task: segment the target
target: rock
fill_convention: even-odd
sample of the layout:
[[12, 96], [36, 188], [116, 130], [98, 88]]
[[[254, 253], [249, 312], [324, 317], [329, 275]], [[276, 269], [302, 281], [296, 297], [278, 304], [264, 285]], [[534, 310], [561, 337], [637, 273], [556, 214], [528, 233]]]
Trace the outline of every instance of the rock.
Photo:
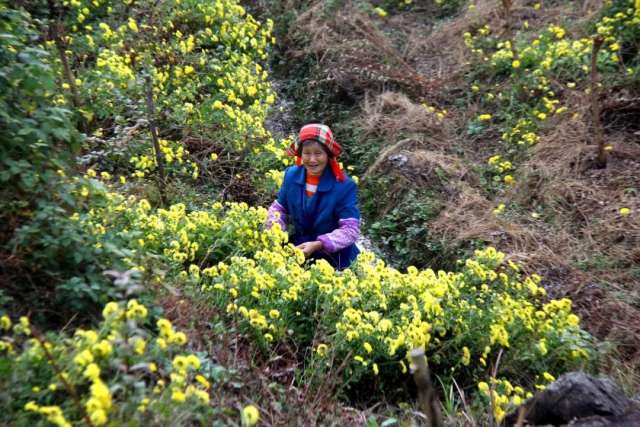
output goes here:
[[[526, 420], [525, 425], [567, 425], [585, 427], [593, 427], [628, 424], [601, 424], [613, 420], [621, 420], [634, 407], [633, 401], [626, 397], [617, 385], [611, 380], [607, 378], [597, 378], [581, 372], [572, 372], [563, 375], [524, 404], [526, 411]], [[516, 423], [519, 409], [506, 416], [506, 426], [512, 426]], [[584, 422], [591, 424], [578, 424]]]
[[635, 410], [619, 416], [602, 417], [604, 416], [597, 416], [579, 419], [570, 423], [565, 427], [635, 427], [640, 426], [640, 410]]

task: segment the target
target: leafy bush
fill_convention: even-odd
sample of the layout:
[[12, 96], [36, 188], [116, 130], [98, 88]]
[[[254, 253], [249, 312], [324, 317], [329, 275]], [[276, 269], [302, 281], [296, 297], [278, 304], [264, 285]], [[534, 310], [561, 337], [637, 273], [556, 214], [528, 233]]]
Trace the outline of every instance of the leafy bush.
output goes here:
[[[40, 49], [53, 52], [51, 62], [63, 90], [51, 96], [57, 105], [73, 107], [82, 123], [82, 129], [91, 134], [87, 148], [94, 151], [94, 162], [115, 153], [110, 160], [124, 160], [124, 164], [109, 164], [103, 171], [126, 170], [130, 158], [136, 157], [134, 177], [154, 176], [155, 162], [148, 134], [147, 121], [149, 117], [147, 91], [151, 88], [160, 137], [167, 141], [160, 155], [170, 164], [179, 150], [186, 154], [186, 146], [178, 147], [181, 139], [194, 135], [237, 155], [255, 154], [247, 157], [251, 166], [257, 169], [256, 180], [263, 180], [267, 171], [286, 165], [282, 142], [274, 140], [264, 126], [265, 116], [276, 99], [263, 64], [274, 40], [271, 34], [273, 21], [257, 22], [236, 0], [227, 0], [210, 4], [192, 1], [161, 2], [145, 1], [129, 4], [115, 1], [97, 2], [79, 0], [62, 5], [48, 4], [53, 8], [36, 22], [50, 39], [40, 41]], [[200, 171], [194, 161], [186, 156], [177, 169], [182, 176], [197, 177]], [[41, 1], [24, 3], [35, 16], [43, 14]], [[123, 134], [117, 130], [125, 128], [131, 132]], [[174, 156], [166, 150], [171, 145]]]
[[193, 266], [188, 270], [192, 284], [203, 291], [211, 301], [242, 321], [264, 345], [289, 337], [299, 345], [313, 345], [315, 357], [349, 361], [345, 382], [356, 381], [380, 375], [381, 389], [396, 383], [407, 372], [409, 350], [418, 347], [426, 348], [432, 370], [439, 375], [454, 376], [473, 382], [486, 378], [487, 367], [501, 354], [501, 361], [497, 372], [520, 386], [531, 387], [530, 378], [537, 378], [539, 387], [545, 383], [544, 377], [583, 365], [592, 355], [589, 335], [580, 329], [578, 317], [571, 313], [571, 302], [567, 299], [542, 302], [545, 291], [539, 285], [540, 277], [520, 277], [518, 266], [510, 262], [503, 265], [504, 255], [491, 248], [477, 252], [475, 257], [466, 261], [460, 273], [435, 272], [429, 269], [420, 271], [412, 267], [404, 274], [386, 266], [370, 253], [362, 254], [354, 266], [340, 274], [320, 260], [307, 270], [286, 246], [282, 252], [260, 251], [252, 257], [232, 257], [230, 261], [202, 269]]
[[176, 331], [167, 319], [158, 319], [153, 332], [146, 327], [148, 311], [145, 306], [132, 299], [127, 302], [110, 302], [103, 309], [104, 320], [94, 329], [77, 329], [72, 336], [52, 333], [45, 336], [32, 329], [27, 318], [23, 317], [13, 326], [7, 315], [0, 318], [3, 333], [9, 334], [0, 338], [0, 404], [15, 426], [42, 425], [43, 420], [62, 427], [81, 422], [91, 426], [100, 426], [108, 424], [175, 426], [212, 419], [215, 414], [214, 409], [208, 405], [210, 398], [210, 381], [198, 372], [206, 361], [197, 355], [186, 352], [187, 336], [182, 332]]
[[[428, 228], [428, 221], [438, 216], [443, 207], [436, 192], [426, 191], [418, 191], [411, 189], [406, 192], [401, 201], [382, 216], [373, 221], [367, 228], [368, 235], [377, 242], [381, 249], [389, 255], [394, 265], [405, 268], [411, 265], [423, 266], [426, 262], [434, 268], [451, 268], [452, 258], [442, 243], [434, 239]], [[369, 189], [365, 194], [372, 194]]]
[[[86, 313], [113, 297], [110, 282], [101, 274], [106, 269], [124, 269], [138, 248], [129, 244], [132, 237], [80, 220], [82, 213], [103, 209], [106, 197], [117, 197], [106, 193], [99, 178], [120, 189], [153, 194], [144, 188], [144, 179], [156, 178], [157, 165], [148, 134], [145, 79], [151, 77], [153, 97], [160, 114], [160, 147], [169, 177], [197, 179], [202, 163], [197, 163], [179, 141], [176, 129], [203, 133], [236, 157], [247, 157], [252, 174], [266, 191], [272, 190], [279, 176], [273, 170], [288, 163], [282, 148], [288, 141], [275, 141], [263, 127], [265, 114], [275, 98], [262, 65], [271, 42], [271, 21], [261, 25], [232, 0], [206, 5], [196, 2], [138, 2], [134, 3], [77, 1], [62, 5], [48, 4], [55, 9], [43, 15], [41, 1], [23, 3], [39, 20], [28, 13], [3, 7], [0, 62], [1, 106], [2, 169], [0, 173], [3, 240], [9, 243], [3, 249], [16, 256], [18, 268], [12, 275], [25, 278], [32, 286], [12, 286], [9, 294], [39, 310], [48, 303], [59, 304], [67, 309], [53, 310], [63, 318], [71, 309]], [[91, 168], [84, 179], [66, 177], [81, 141], [71, 110], [75, 112], [81, 128], [92, 135], [84, 140], [83, 164], [104, 166], [98, 174]], [[152, 255], [144, 263], [154, 263]], [[130, 185], [130, 178], [141, 181]]]
[[23, 218], [28, 217], [35, 197], [47, 193], [50, 188], [49, 183], [55, 182], [55, 170], [64, 167], [69, 153], [78, 148], [80, 137], [74, 127], [69, 110], [52, 102], [52, 96], [56, 90], [55, 77], [50, 55], [44, 50], [32, 44], [38, 35], [26, 13], [7, 8], [2, 1], [0, 5], [0, 97], [0, 165], [0, 208], [3, 228], [11, 222], [8, 218], [15, 215]]
[[[30, 306], [39, 309], [45, 306], [49, 308], [59, 307], [58, 314], [64, 318], [71, 311], [83, 312], [89, 315], [93, 309], [114, 297], [113, 288], [110, 281], [103, 275], [103, 271], [112, 269], [121, 270], [125, 269], [124, 259], [132, 255], [126, 244], [126, 240], [94, 224], [86, 224], [79, 221], [80, 215], [78, 211], [99, 209], [109, 203], [104, 184], [100, 181], [92, 177], [68, 179], [61, 170], [55, 181], [58, 192], [40, 200], [29, 221], [16, 230], [13, 241], [14, 251], [29, 267], [37, 285], [33, 295], [25, 295], [21, 293], [22, 298], [31, 298]], [[49, 322], [57, 316], [49, 316]]]

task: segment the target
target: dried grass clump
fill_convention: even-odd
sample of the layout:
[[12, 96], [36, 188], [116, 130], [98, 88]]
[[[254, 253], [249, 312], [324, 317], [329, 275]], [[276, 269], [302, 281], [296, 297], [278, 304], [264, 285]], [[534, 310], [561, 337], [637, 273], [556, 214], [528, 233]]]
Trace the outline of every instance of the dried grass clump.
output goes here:
[[313, 53], [320, 63], [326, 76], [325, 80], [337, 85], [353, 95], [360, 95], [369, 90], [379, 91], [390, 85], [399, 87], [408, 93], [423, 94], [437, 87], [437, 83], [428, 80], [415, 70], [391, 40], [367, 14], [361, 10], [355, 2], [347, 1], [343, 7], [325, 14], [326, 2], [318, 1], [298, 16], [293, 28], [293, 37], [300, 39], [309, 38], [309, 43], [303, 51], [294, 52], [294, 56], [302, 56]]
[[636, 214], [625, 218], [620, 216], [619, 209], [624, 206], [637, 213], [640, 208], [640, 201], [636, 192], [640, 185], [640, 160], [633, 160], [633, 151], [638, 148], [620, 135], [607, 136], [608, 141], [614, 148], [607, 169], [593, 169], [593, 163], [596, 153], [596, 146], [590, 143], [589, 128], [584, 120], [578, 120], [579, 116], [555, 126], [554, 131], [544, 137], [534, 149], [532, 159], [522, 167], [524, 178], [515, 193], [519, 202], [525, 206], [539, 201], [548, 209], [552, 210], [557, 223], [556, 227], [561, 228], [580, 238], [580, 247], [571, 247], [569, 252], [564, 254], [569, 260], [573, 254], [586, 252], [590, 254], [615, 259], [619, 263], [631, 265], [640, 258], [640, 216]]
[[481, 241], [499, 248], [509, 254], [509, 258], [518, 261], [525, 261], [528, 270], [534, 271], [541, 266], [558, 266], [558, 256], [552, 249], [552, 243], [533, 226], [519, 223], [493, 213], [495, 205], [473, 188], [467, 188], [449, 201], [438, 217], [429, 224], [429, 230], [454, 246], [470, 241]]
[[487, 237], [492, 234], [497, 235], [502, 233], [502, 227], [491, 213], [493, 207], [491, 202], [474, 189], [466, 189], [449, 202], [438, 217], [430, 223], [430, 230], [445, 239], [454, 243], [459, 243], [468, 239], [483, 238]]
[[381, 154], [363, 176], [363, 181], [376, 174], [383, 174], [393, 176], [404, 181], [405, 188], [425, 188], [445, 194], [444, 197], [451, 196], [457, 193], [463, 184], [461, 180], [470, 174], [459, 158], [439, 152], [416, 149], [416, 141], [408, 139], [400, 141], [382, 152]]
[[537, 170], [545, 176], [554, 177], [575, 176], [587, 167], [589, 159], [596, 151], [596, 146], [589, 143], [591, 137], [588, 122], [584, 118], [588, 112], [586, 107], [570, 119], [558, 123], [551, 132], [542, 135], [541, 139], [531, 150], [531, 158], [523, 167], [523, 171]]
[[366, 96], [362, 106], [363, 112], [360, 121], [362, 128], [362, 138], [365, 139], [373, 135], [379, 136], [388, 141], [396, 141], [402, 137], [411, 135], [412, 137], [422, 141], [427, 146], [432, 147], [445, 148], [453, 137], [453, 133], [449, 121], [438, 118], [433, 112], [429, 112], [423, 105], [412, 102], [406, 94], [394, 92], [385, 92], [376, 96]]
[[[405, 57], [410, 58], [415, 65], [416, 69], [429, 80], [450, 82], [457, 81], [468, 67], [469, 51], [464, 42], [463, 34], [471, 28], [483, 25], [494, 15], [499, 2], [494, 0], [481, 0], [475, 3], [475, 9], [466, 9], [450, 20], [439, 23], [427, 28], [415, 22], [406, 22], [403, 26], [412, 30], [407, 34], [404, 52]], [[432, 97], [441, 94], [428, 94]]]
[[[618, 295], [612, 294], [610, 289], [593, 281], [586, 281], [571, 289], [567, 290], [573, 301], [575, 310], [580, 316], [585, 324], [589, 326], [590, 332], [597, 337], [615, 344], [616, 358], [634, 362], [636, 365], [640, 360], [640, 310], [629, 303], [633, 298], [622, 299], [619, 295], [627, 295], [623, 289], [617, 289]], [[635, 299], [639, 298], [636, 290]]]

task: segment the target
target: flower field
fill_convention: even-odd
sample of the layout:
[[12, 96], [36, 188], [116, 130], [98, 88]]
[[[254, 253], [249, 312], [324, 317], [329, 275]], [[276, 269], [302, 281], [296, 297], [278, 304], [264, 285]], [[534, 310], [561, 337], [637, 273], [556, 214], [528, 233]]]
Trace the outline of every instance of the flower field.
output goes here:
[[[324, 261], [306, 267], [303, 256], [279, 229], [262, 231], [267, 210], [240, 204], [213, 204], [206, 209], [189, 211], [181, 203], [160, 210], [151, 208], [149, 202], [107, 191], [96, 192], [96, 178], [87, 177], [88, 184], [78, 183], [80, 189], [93, 185], [90, 196], [104, 200], [103, 206], [92, 205], [70, 219], [94, 238], [96, 251], [115, 242], [129, 255], [120, 260], [126, 268], [139, 272], [149, 287], [166, 280], [224, 310], [229, 318], [236, 318], [247, 332], [265, 349], [282, 340], [310, 349], [309, 356], [314, 361], [334, 358], [349, 360], [344, 381], [356, 383], [366, 376], [379, 376], [383, 382], [408, 381], [409, 351], [414, 348], [426, 348], [432, 368], [479, 385], [481, 392], [489, 381], [498, 420], [510, 409], [561, 372], [588, 364], [593, 355], [591, 338], [581, 328], [568, 299], [545, 301], [539, 276], [523, 277], [517, 264], [504, 261], [504, 255], [492, 248], [480, 251], [456, 273], [411, 268], [403, 274], [369, 253], [362, 254], [353, 267], [339, 274]], [[104, 321], [96, 330], [76, 330], [74, 338], [54, 337], [54, 344], [39, 336], [31, 337], [26, 317], [21, 319], [2, 343], [15, 372], [35, 372], [23, 407], [63, 426], [67, 418], [80, 422], [85, 415], [95, 425], [150, 413], [158, 424], [185, 417], [207, 402], [207, 378], [194, 374], [201, 363], [197, 356], [181, 353], [188, 339], [165, 319], [149, 322], [147, 308], [131, 298], [125, 303], [108, 302], [103, 311]], [[142, 389], [130, 390], [118, 386], [131, 368]], [[162, 278], [148, 269], [152, 259], [159, 260], [169, 272]], [[487, 367], [494, 365], [501, 354], [500, 378], [486, 377]], [[10, 332], [12, 321], [4, 316], [5, 330]], [[171, 400], [185, 405], [172, 405], [168, 414], [166, 408]], [[51, 405], [61, 399], [70, 405]], [[45, 363], [44, 373], [36, 366]], [[78, 395], [84, 387], [88, 395]]]
[[[501, 2], [500, 14], [481, 13], [486, 4], [444, 0], [425, 7], [413, 1], [318, 2], [308, 6], [313, 18], [299, 4], [286, 11], [282, 2], [198, 1], [29, 0], [17, 6], [0, 0], [0, 163], [0, 407], [9, 425], [105, 426], [260, 425], [295, 424], [294, 407], [312, 424], [409, 425], [415, 421], [411, 350], [423, 348], [449, 425], [464, 425], [462, 415], [476, 417], [478, 425], [501, 425], [506, 415], [564, 373], [573, 370], [598, 371], [604, 339], [581, 318], [590, 312], [556, 281], [553, 268], [529, 253], [529, 241], [509, 238], [525, 225], [548, 222], [526, 235], [536, 244], [547, 245], [553, 218], [567, 213], [550, 207], [568, 205], [553, 194], [535, 197], [534, 207], [521, 202], [537, 169], [530, 165], [548, 145], [555, 127], [583, 123], [589, 112], [574, 103], [604, 93], [607, 79], [593, 80], [598, 73], [621, 87], [633, 88], [640, 71], [638, 52], [640, 5], [634, 0], [607, 1], [580, 24], [519, 17], [518, 12], [542, 13], [547, 5]], [[265, 230], [266, 209], [292, 160], [284, 153], [292, 138], [269, 130], [268, 119], [280, 106], [271, 71], [297, 60], [287, 91], [295, 99], [301, 89], [318, 92], [296, 107], [306, 121], [316, 117], [335, 119], [337, 132], [349, 153], [347, 169], [360, 174], [360, 201], [370, 236], [389, 256], [364, 250], [350, 268], [336, 272], [325, 260], [310, 264], [279, 227]], [[448, 87], [431, 78], [428, 64], [401, 58], [381, 35], [414, 13], [429, 16], [432, 34], [454, 28], [461, 59]], [[635, 179], [621, 172], [617, 182], [626, 189], [612, 202], [615, 228], [605, 229], [632, 260], [638, 208]], [[420, 160], [442, 162], [413, 176], [379, 172], [393, 153], [408, 156], [421, 149]], [[337, 113], [330, 84], [340, 85], [340, 96], [360, 100], [371, 115], [357, 125]], [[360, 40], [322, 50], [340, 32], [325, 21], [337, 17], [343, 28], [360, 24]], [[623, 145], [609, 142], [588, 147], [593, 155], [603, 149], [612, 160]], [[605, 228], [605, 218], [582, 215], [580, 221]], [[364, 59], [349, 54], [366, 51], [367, 42], [381, 48]], [[326, 94], [327, 111], [313, 111], [318, 96]], [[466, 238], [440, 233], [447, 221]], [[406, 89], [407, 95], [383, 98], [389, 87]], [[470, 151], [472, 158], [451, 166], [444, 162]], [[326, 60], [332, 67], [330, 77], [303, 73], [319, 73]], [[384, 57], [384, 67], [362, 65], [367, 60]], [[314, 54], [290, 53], [301, 42]], [[460, 210], [481, 220], [459, 222]], [[496, 239], [471, 233], [486, 225], [486, 233]], [[594, 184], [592, 194], [609, 194]], [[358, 410], [358, 422], [344, 414]]]

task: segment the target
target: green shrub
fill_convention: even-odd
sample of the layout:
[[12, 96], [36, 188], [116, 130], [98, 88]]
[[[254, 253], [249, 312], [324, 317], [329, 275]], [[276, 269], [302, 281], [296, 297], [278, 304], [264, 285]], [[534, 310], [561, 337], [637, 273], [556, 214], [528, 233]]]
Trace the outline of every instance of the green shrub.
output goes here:
[[38, 35], [27, 14], [21, 11], [10, 9], [2, 2], [0, 6], [0, 98], [0, 210], [0, 222], [5, 226], [12, 222], [11, 217], [25, 218], [29, 216], [35, 198], [52, 190], [53, 186], [47, 185], [52, 181], [58, 168], [64, 168], [71, 152], [78, 148], [80, 139], [72, 121], [70, 111], [52, 102], [56, 87], [55, 75], [48, 52], [34, 45]]
[[147, 326], [148, 309], [132, 298], [127, 302], [110, 302], [103, 309], [104, 320], [94, 329], [77, 329], [71, 337], [63, 333], [42, 335], [31, 327], [27, 318], [22, 316], [14, 326], [7, 315], [0, 317], [1, 329], [4, 335], [0, 341], [0, 407], [14, 426], [45, 425], [44, 421], [63, 427], [81, 423], [94, 426], [111, 425], [140, 425], [179, 426], [191, 423], [203, 423], [215, 416], [215, 408], [208, 405], [210, 400], [210, 381], [199, 372], [206, 360], [185, 350], [187, 338], [183, 332], [176, 331], [167, 319], [159, 319], [152, 331]]

